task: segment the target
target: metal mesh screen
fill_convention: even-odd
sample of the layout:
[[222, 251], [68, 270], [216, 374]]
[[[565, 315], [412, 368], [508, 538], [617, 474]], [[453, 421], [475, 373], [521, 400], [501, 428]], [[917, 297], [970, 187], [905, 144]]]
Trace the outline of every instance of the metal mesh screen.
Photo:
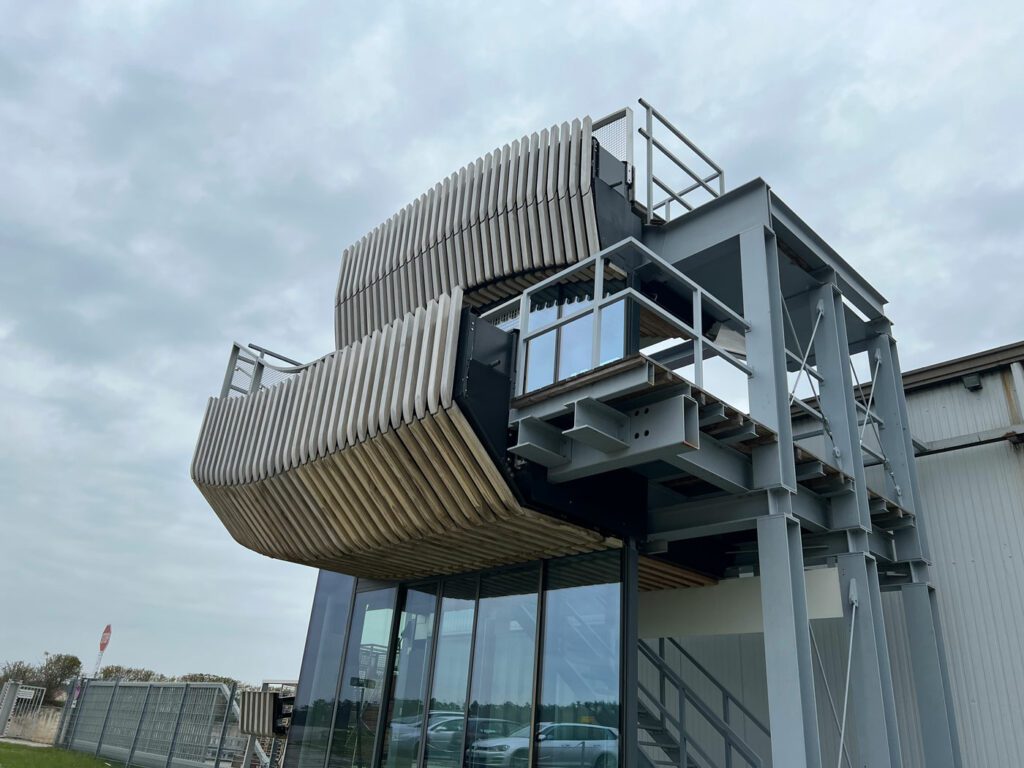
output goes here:
[[[72, 707], [57, 743], [70, 749], [96, 754], [121, 764], [150, 768], [194, 768], [214, 766], [240, 765], [250, 740], [239, 731], [237, 695], [229, 700], [230, 688], [220, 683], [118, 683], [89, 680], [67, 706]], [[270, 768], [267, 751], [261, 744], [254, 742], [250, 754], [253, 765]]]
[[627, 115], [623, 112], [616, 118], [602, 124], [603, 120], [597, 122], [593, 130], [593, 136], [604, 149], [621, 161], [634, 162], [630, 152], [632, 127]]

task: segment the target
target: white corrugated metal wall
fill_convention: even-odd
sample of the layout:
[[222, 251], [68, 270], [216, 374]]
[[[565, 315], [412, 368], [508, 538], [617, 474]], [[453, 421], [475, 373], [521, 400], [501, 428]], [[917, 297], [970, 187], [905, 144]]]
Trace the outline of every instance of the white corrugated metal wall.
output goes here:
[[[1020, 727], [1024, 704], [1024, 526], [1024, 448], [998, 442], [919, 458], [917, 464], [932, 559], [932, 579], [937, 588], [964, 766], [1020, 766], [1024, 748], [1024, 728]], [[1011, 423], [1012, 396], [1006, 369], [983, 374], [981, 391], [970, 392], [958, 381], [907, 393], [909, 416], [914, 436], [929, 442], [1003, 427]], [[886, 616], [891, 638], [902, 616], [894, 596], [888, 596]], [[896, 673], [899, 703], [913, 700], [909, 676]], [[906, 645], [896, 642], [892, 650], [894, 667], [909, 669]]]

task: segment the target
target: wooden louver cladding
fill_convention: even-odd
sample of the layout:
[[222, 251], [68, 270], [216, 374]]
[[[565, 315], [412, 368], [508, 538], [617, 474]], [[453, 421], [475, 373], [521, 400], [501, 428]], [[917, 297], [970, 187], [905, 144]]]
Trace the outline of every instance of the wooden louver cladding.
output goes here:
[[367, 577], [400, 579], [462, 571], [619, 546], [619, 541], [521, 507], [452, 397], [462, 298], [458, 287], [345, 348], [322, 358], [285, 382], [243, 397], [210, 399], [192, 466], [192, 477], [231, 535], [244, 546], [269, 556]]
[[343, 252], [336, 298], [336, 342], [340, 349], [456, 288], [464, 288], [466, 303], [476, 306], [492, 303], [515, 294], [558, 269], [588, 257], [600, 249], [592, 185], [592, 119], [586, 117], [526, 136], [491, 152], [448, 177]]

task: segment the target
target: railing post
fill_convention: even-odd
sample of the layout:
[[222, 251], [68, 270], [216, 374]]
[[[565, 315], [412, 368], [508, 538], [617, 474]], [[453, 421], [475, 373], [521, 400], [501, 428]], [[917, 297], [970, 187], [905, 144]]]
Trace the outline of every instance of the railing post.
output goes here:
[[113, 686], [110, 698], [98, 738], [94, 755], [99, 756], [102, 744], [108, 724], [115, 698], [117, 694], [120, 680], [115, 680]]
[[645, 105], [646, 115], [646, 188], [647, 199], [646, 202], [646, 224], [650, 225], [653, 218], [653, 207], [654, 203], [653, 192], [653, 111], [651, 105]]
[[224, 716], [219, 737], [217, 749], [215, 756], [214, 768], [219, 768], [221, 758], [233, 704], [237, 688], [237, 682], [233, 682], [227, 698]]
[[125, 764], [125, 768], [129, 768], [137, 747], [143, 725], [144, 725], [150, 697], [153, 686], [150, 682], [147, 688], [139, 720], [134, 733], [131, 746]]
[[688, 739], [686, 734], [685, 695], [683, 688], [677, 686], [678, 700], [678, 717], [679, 731], [680, 765], [681, 768], [687, 768], [688, 758]]
[[[728, 694], [723, 687], [722, 694], [723, 720], [727, 726], [731, 729], [730, 716], [730, 702]], [[731, 739], [726, 736], [725, 743], [725, 764], [726, 768], [732, 768], [733, 764], [733, 752]]]
[[172, 737], [169, 745], [167, 759], [165, 764], [165, 768], [170, 768], [173, 757], [176, 744], [180, 729], [181, 722], [187, 700], [190, 683], [185, 683]]

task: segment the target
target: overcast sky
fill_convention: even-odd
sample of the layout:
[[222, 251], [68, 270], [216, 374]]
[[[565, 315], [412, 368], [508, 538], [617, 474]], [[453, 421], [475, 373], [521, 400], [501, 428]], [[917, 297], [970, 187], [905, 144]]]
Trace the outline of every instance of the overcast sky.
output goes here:
[[448, 173], [501, 143], [565, 118], [604, 114], [646, 96], [725, 167], [731, 187], [759, 175], [889, 299], [905, 369], [1024, 338], [1024, 33], [1024, 3], [905, 3], [559, 2], [470, 11], [456, 3], [344, 4], [161, 2], [0, 2], [0, 490], [0, 659], [40, 659], [44, 651], [77, 653], [91, 669], [102, 626], [114, 624], [106, 662], [144, 666], [169, 674], [203, 671], [256, 680], [297, 675], [315, 577], [314, 570], [262, 558], [233, 542], [188, 479], [188, 467], [207, 398], [219, 388], [231, 341], [256, 342], [305, 361], [333, 349], [333, 294], [341, 250]]

